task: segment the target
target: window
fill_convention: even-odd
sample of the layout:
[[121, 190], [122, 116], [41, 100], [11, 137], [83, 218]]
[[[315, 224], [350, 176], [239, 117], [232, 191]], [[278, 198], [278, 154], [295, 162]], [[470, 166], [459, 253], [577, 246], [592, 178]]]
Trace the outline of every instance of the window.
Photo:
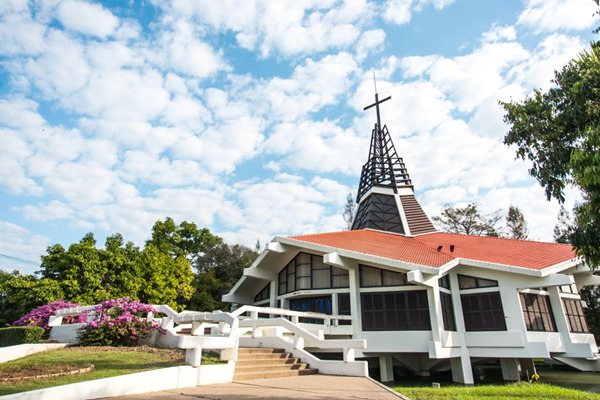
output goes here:
[[427, 295], [427, 291], [403, 291], [399, 292], [383, 292], [361, 293], [362, 315], [362, 327], [363, 331], [417, 330], [430, 330], [431, 328]]
[[443, 288], [450, 290], [450, 284], [449, 275], [444, 275], [444, 276], [438, 279], [438, 285]]
[[461, 300], [466, 331], [503, 331], [507, 330], [500, 294], [499, 292], [490, 292], [486, 293], [479, 293], [475, 294], [461, 295]]
[[280, 271], [278, 282], [278, 293], [281, 295], [299, 290], [314, 289], [341, 288], [345, 288], [349, 287], [349, 274], [347, 270], [331, 266], [323, 263], [321, 256], [312, 255], [307, 253], [299, 253], [290, 263]]
[[520, 293], [520, 297], [524, 319], [525, 319], [526, 327], [528, 331], [543, 331], [550, 332], [557, 331], [549, 298], [549, 296], [536, 294], [524, 293]]
[[456, 326], [454, 314], [452, 298], [450, 294], [444, 293], [440, 293], [440, 298], [442, 310], [444, 329], [447, 331], [456, 331]]
[[[350, 297], [350, 293], [338, 293], [338, 309], [337, 311], [338, 315], [351, 315]], [[340, 325], [351, 325], [351, 320], [339, 320], [338, 323]]]
[[[332, 300], [331, 296], [319, 296], [315, 297], [299, 298], [290, 300], [290, 310], [305, 312], [314, 312], [332, 315]], [[323, 319], [301, 317], [298, 322], [307, 323], [322, 323]]]
[[459, 288], [462, 289], [486, 288], [489, 287], [497, 287], [499, 281], [463, 275], [458, 275]]
[[581, 304], [581, 300], [577, 299], [571, 299], [563, 298], [563, 303], [565, 310], [565, 314], [567, 318], [570, 332], [577, 333], [589, 333], [586, 321], [584, 315], [583, 308]]
[[255, 303], [260, 301], [267, 300], [270, 298], [270, 282], [254, 297], [254, 301]]
[[407, 275], [404, 273], [391, 271], [372, 267], [364, 265], [360, 265], [360, 286], [363, 287], [398, 286], [411, 285], [407, 281]]

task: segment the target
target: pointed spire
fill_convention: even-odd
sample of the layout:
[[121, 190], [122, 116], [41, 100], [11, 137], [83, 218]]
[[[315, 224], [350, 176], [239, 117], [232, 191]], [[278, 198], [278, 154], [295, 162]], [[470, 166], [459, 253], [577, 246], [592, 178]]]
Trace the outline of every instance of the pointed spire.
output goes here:
[[435, 229], [415, 198], [412, 183], [402, 158], [398, 156], [387, 126], [381, 127], [381, 121], [379, 105], [392, 98], [390, 96], [380, 101], [376, 90], [374, 103], [364, 108], [366, 110], [374, 106], [376, 107], [377, 121], [372, 131], [368, 161], [363, 166], [361, 174], [357, 196], [358, 209], [352, 226], [352, 230], [368, 228], [410, 235], [435, 232]]

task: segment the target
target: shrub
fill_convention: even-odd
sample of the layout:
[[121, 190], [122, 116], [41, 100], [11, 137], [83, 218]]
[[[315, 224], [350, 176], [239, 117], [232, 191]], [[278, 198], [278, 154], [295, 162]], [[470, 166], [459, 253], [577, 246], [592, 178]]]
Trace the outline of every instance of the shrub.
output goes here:
[[[49, 331], [48, 323], [50, 316], [60, 309], [79, 306], [79, 304], [61, 301], [55, 301], [42, 306], [38, 307], [18, 320], [13, 323], [13, 326], [37, 326]], [[80, 323], [85, 322], [87, 318], [87, 314], [80, 314], [80, 315], [63, 318], [63, 324], [74, 323]]]
[[16, 327], [0, 328], [0, 346], [9, 346], [27, 343], [38, 343], [41, 339], [44, 333], [44, 329], [40, 327], [34, 326], [27, 326], [23, 327]]
[[137, 344], [138, 340], [146, 338], [150, 335], [152, 331], [157, 330], [164, 333], [153, 321], [147, 321], [142, 317], [149, 312], [155, 312], [154, 308], [150, 305], [142, 304], [139, 300], [129, 301], [130, 297], [114, 300], [106, 301], [97, 306], [94, 310], [96, 315], [95, 319], [80, 329], [78, 335], [81, 345], [88, 346], [132, 346]]

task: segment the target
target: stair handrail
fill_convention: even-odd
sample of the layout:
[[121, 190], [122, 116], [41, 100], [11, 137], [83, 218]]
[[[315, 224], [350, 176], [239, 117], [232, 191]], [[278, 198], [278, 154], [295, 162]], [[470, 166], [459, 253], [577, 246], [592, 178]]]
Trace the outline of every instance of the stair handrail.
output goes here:
[[331, 326], [331, 320], [352, 320], [352, 316], [346, 315], [336, 315], [313, 312], [303, 312], [286, 309], [271, 307], [262, 307], [245, 305], [231, 312], [232, 315], [239, 318], [243, 314], [247, 312], [251, 312], [251, 318], [254, 319], [258, 318], [258, 313], [293, 317], [292, 318], [292, 323], [298, 323], [300, 318], [305, 318], [320, 319], [324, 320], [324, 326]]
[[259, 319], [255, 318], [240, 320], [239, 327], [252, 328], [252, 337], [256, 337], [258, 332], [258, 328], [278, 326], [282, 327], [294, 334], [294, 347], [302, 351], [306, 342], [316, 347], [323, 349], [343, 349], [344, 362], [355, 362], [354, 354], [356, 349], [366, 349], [367, 345], [365, 339], [322, 339], [300, 326], [284, 318]]

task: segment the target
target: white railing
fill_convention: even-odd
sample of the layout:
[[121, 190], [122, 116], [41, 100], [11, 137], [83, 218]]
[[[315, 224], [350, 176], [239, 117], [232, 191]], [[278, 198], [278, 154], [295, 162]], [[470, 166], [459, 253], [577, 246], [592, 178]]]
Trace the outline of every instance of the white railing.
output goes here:
[[[241, 337], [245, 334], [251, 336], [242, 338], [249, 344], [262, 346], [264, 344], [281, 346], [300, 355], [325, 373], [366, 376], [366, 362], [355, 361], [355, 349], [366, 349], [366, 339], [324, 339], [322, 330], [318, 336], [301, 325], [300, 319], [322, 320], [323, 324], [309, 324], [317, 328], [321, 326], [336, 326], [340, 320], [351, 320], [351, 316], [332, 315], [310, 312], [303, 312], [267, 307], [243, 306], [231, 313], [219, 311], [209, 312], [177, 312], [167, 305], [153, 305], [156, 313], [165, 314], [160, 320], [156, 320], [153, 313], [148, 313], [147, 320], [160, 321], [160, 326], [170, 337], [172, 345], [186, 350], [186, 363], [195, 367], [200, 366], [202, 349], [220, 350], [221, 360], [237, 362], [237, 353]], [[53, 329], [61, 324], [63, 317], [87, 313], [90, 319], [94, 317], [93, 310], [95, 306], [82, 306], [59, 310], [50, 319]], [[338, 349], [342, 351], [344, 361], [331, 361], [321, 360], [306, 351], [305, 347], [324, 349]], [[190, 335], [180, 335], [182, 328], [190, 326]], [[210, 328], [210, 333], [205, 335], [205, 328]], [[268, 318], [259, 318], [259, 315], [268, 315]], [[242, 314], [249, 313], [249, 317]]]

